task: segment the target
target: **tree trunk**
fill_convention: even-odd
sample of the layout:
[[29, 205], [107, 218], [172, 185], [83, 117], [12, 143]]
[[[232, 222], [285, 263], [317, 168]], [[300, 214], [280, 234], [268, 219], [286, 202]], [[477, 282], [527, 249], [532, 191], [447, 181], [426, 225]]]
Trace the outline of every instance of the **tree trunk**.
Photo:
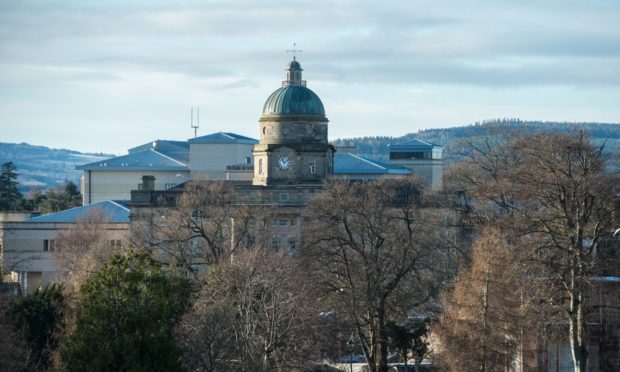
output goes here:
[[575, 371], [576, 372], [586, 372], [587, 368], [588, 352], [587, 353], [585, 322], [583, 311], [583, 295], [580, 293], [571, 296], [571, 307], [574, 311], [574, 315], [570, 317], [569, 322], [570, 344]]
[[378, 367], [379, 372], [388, 372], [388, 353], [387, 336], [385, 320], [385, 309], [383, 304], [381, 304], [378, 309], [379, 331], [378, 345], [379, 347], [379, 363]]

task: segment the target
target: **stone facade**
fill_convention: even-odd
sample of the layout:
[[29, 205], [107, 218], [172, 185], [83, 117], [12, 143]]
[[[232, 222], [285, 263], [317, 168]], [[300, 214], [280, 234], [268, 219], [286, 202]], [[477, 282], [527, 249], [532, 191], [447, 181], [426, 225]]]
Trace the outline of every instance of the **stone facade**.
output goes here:
[[[55, 244], [59, 232], [74, 228], [75, 223], [65, 222], [60, 223], [42, 222], [7, 222], [2, 227], [2, 246], [7, 248], [3, 253], [2, 270], [10, 276], [9, 281], [19, 282], [23, 292], [30, 293], [38, 287], [47, 283], [63, 281], [65, 270], [59, 263], [59, 258], [61, 254]], [[129, 223], [104, 223], [101, 229], [106, 232], [108, 240], [113, 241], [125, 242], [129, 228]]]
[[325, 117], [322, 104], [317, 96], [305, 86], [305, 82], [301, 81], [301, 68], [296, 61], [292, 61], [287, 71], [287, 80], [283, 83], [284, 87], [279, 89], [270, 96], [265, 104], [259, 127], [260, 141], [253, 149], [254, 165], [253, 186], [322, 184], [324, 180], [333, 177], [333, 161], [334, 147], [328, 143], [328, 119]]

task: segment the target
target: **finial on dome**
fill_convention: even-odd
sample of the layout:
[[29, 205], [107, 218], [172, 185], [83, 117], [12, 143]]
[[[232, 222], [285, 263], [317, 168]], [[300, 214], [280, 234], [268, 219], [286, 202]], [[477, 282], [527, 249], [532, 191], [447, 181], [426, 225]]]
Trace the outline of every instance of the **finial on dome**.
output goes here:
[[283, 81], [282, 86], [305, 86], [307, 81], [302, 80], [302, 73], [303, 69], [301, 67], [299, 63], [296, 59], [295, 53], [303, 50], [295, 49], [296, 45], [294, 42], [293, 49], [286, 50], [293, 53], [293, 59], [288, 65], [286, 70], [287, 72], [287, 80]]
[[298, 52], [302, 52], [304, 51], [300, 49], [296, 49], [296, 44], [294, 41], [293, 45], [293, 49], [289, 49], [288, 48], [287, 53], [293, 53], [293, 61], [297, 60], [296, 59], [296, 53]]

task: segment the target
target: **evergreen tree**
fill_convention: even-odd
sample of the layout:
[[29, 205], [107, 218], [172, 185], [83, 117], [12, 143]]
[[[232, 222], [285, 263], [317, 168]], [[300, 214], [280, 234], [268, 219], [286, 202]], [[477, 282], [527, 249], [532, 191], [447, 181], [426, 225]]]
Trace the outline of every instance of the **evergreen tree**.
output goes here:
[[184, 311], [189, 297], [190, 285], [187, 279], [174, 271], [165, 269], [145, 253], [134, 253], [125, 257], [117, 255], [112, 257], [100, 271], [86, 282], [80, 290], [81, 312], [77, 320], [75, 331], [68, 339], [62, 352], [63, 365], [67, 371], [104, 370], [124, 371], [133, 370], [182, 370], [178, 362], [182, 350], [172, 341], [172, 328]]
[[18, 183], [17, 179], [18, 175], [16, 166], [11, 160], [2, 164], [0, 171], [0, 210], [4, 210], [4, 211], [17, 209], [22, 199], [22, 195], [18, 188]]
[[36, 290], [34, 293], [16, 298], [9, 311], [10, 318], [16, 331], [27, 347], [25, 369], [30, 370], [48, 369], [51, 365], [51, 353], [58, 343], [58, 331], [62, 325], [66, 304], [61, 285], [53, 284]]
[[37, 202], [38, 209], [41, 213], [46, 214], [60, 211], [79, 206], [81, 205], [81, 195], [76, 185], [72, 182], [68, 181], [63, 186], [47, 191], [43, 197]]

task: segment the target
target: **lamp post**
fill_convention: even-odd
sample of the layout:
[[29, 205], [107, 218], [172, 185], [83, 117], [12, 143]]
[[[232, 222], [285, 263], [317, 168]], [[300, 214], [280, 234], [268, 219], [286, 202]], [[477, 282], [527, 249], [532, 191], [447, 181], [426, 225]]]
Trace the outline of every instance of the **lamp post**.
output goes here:
[[353, 360], [352, 361], [353, 355], [352, 353], [354, 344], [353, 339], [353, 333], [352, 333], [350, 338], [348, 339], [347, 344], [346, 344], [349, 351], [349, 358], [350, 368], [350, 372], [353, 372], [352, 364]]

